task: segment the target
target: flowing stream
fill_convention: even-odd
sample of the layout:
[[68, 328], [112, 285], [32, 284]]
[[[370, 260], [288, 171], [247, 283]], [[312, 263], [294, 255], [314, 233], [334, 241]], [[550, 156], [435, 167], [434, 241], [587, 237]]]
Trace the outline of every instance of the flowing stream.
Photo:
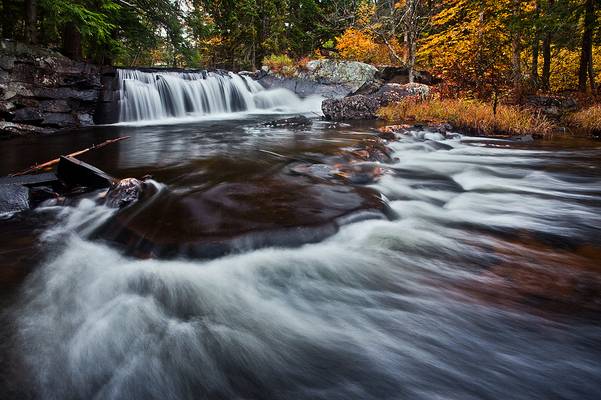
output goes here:
[[[365, 184], [291, 173], [291, 166], [298, 162], [324, 163], [374, 135], [371, 125], [340, 126], [315, 119], [311, 128], [296, 130], [263, 126], [273, 115], [246, 114], [230, 119], [149, 126], [106, 126], [42, 138], [19, 138], [5, 144], [0, 162], [2, 174], [121, 134], [132, 138], [82, 158], [117, 177], [152, 175], [158, 191], [148, 200], [117, 212], [96, 204], [92, 193], [65, 207], [49, 206], [0, 220], [0, 304], [3, 308], [0, 330], [0, 398], [18, 399], [601, 399], [601, 145], [597, 142], [571, 140], [543, 141], [528, 144], [439, 134], [415, 129], [390, 144], [395, 161], [381, 165], [382, 177]], [[126, 103], [127, 119], [186, 114], [189, 100], [173, 101], [169, 112], [149, 95], [148, 103]], [[227, 81], [241, 94], [236, 102], [193, 100], [194, 111], [250, 109], [257, 92], [242, 90], [240, 77]], [[126, 84], [127, 91], [169, 90], [170, 77]], [[226, 87], [221, 76], [212, 82], [191, 80], [179, 85], [206, 84], [206, 91]]]

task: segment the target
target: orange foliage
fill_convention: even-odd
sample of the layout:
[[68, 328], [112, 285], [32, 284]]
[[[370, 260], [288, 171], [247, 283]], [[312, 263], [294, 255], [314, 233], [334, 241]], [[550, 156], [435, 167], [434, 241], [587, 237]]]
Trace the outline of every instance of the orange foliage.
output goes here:
[[[399, 63], [392, 54], [391, 49], [385, 44], [377, 41], [372, 33], [366, 30], [361, 30], [353, 28], [349, 28], [340, 36], [336, 37], [336, 47], [342, 59], [357, 61], [374, 64], [394, 64]], [[392, 39], [389, 43], [393, 51], [398, 55], [404, 54], [404, 49], [396, 39]]]

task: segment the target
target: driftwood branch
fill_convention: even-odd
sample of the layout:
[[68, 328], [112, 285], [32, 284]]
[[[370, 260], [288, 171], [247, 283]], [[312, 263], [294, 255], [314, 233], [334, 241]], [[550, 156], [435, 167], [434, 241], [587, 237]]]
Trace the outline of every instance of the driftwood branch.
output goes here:
[[[37, 164], [32, 166], [25, 170], [9, 175], [10, 177], [26, 175], [27, 174], [52, 167], [59, 163], [60, 157], [41, 164]], [[93, 150], [101, 148], [113, 143], [129, 138], [129, 136], [124, 136], [113, 139], [107, 140], [101, 143], [93, 145], [91, 147], [68, 154], [67, 156], [71, 157], [75, 157], [83, 154]]]

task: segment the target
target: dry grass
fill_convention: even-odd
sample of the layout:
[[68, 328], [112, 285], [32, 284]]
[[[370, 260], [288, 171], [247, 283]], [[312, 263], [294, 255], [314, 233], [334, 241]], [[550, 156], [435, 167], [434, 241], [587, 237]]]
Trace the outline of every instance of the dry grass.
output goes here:
[[570, 127], [587, 134], [596, 134], [601, 132], [601, 105], [593, 105], [593, 106], [574, 113], [566, 117], [566, 122]]
[[381, 118], [391, 121], [396, 121], [424, 123], [448, 123], [456, 129], [482, 135], [503, 134], [513, 135], [534, 134], [548, 135], [552, 133], [554, 126], [549, 120], [540, 113], [515, 106], [499, 105], [497, 109], [498, 114], [494, 115], [492, 105], [473, 100], [453, 99], [442, 100], [434, 99], [422, 101], [412, 98], [408, 98], [399, 103], [387, 106], [379, 110], [378, 114]]

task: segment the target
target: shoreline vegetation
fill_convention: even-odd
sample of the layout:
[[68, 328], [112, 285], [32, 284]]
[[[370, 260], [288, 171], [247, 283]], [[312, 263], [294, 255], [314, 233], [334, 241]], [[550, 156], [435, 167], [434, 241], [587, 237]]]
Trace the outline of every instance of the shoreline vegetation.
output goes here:
[[567, 113], [556, 119], [547, 117], [541, 110], [531, 106], [501, 104], [496, 106], [479, 100], [463, 98], [455, 99], [443, 99], [432, 97], [424, 99], [412, 97], [408, 97], [399, 102], [380, 108], [377, 113], [379, 118], [392, 123], [434, 124], [449, 124], [455, 129], [468, 133], [482, 136], [491, 135], [524, 135], [531, 134], [541, 137], [548, 137], [556, 135], [563, 135], [599, 138], [601, 134], [601, 105], [592, 105]]
[[378, 112], [378, 116], [382, 119], [393, 122], [405, 122], [433, 124], [447, 123], [455, 129], [468, 133], [480, 135], [522, 135], [535, 133], [539, 135], [550, 136], [555, 130], [555, 125], [539, 111], [530, 110], [519, 106], [503, 105], [497, 105], [496, 114], [493, 106], [478, 100], [460, 99], [440, 99], [436, 98], [424, 99], [408, 98], [400, 102], [381, 108]]
[[545, 137], [556, 135], [597, 136], [601, 133], [601, 106], [595, 105], [568, 114], [556, 121], [544, 115], [542, 111], [535, 108], [519, 105], [498, 105], [495, 112], [493, 105], [482, 101], [471, 99], [450, 99], [430, 98], [426, 99], [406, 98], [399, 102], [378, 109], [378, 117], [389, 122], [400, 123], [429, 124], [436, 124], [447, 123], [455, 129], [471, 134], [482, 135], [520, 135], [533, 134]]

